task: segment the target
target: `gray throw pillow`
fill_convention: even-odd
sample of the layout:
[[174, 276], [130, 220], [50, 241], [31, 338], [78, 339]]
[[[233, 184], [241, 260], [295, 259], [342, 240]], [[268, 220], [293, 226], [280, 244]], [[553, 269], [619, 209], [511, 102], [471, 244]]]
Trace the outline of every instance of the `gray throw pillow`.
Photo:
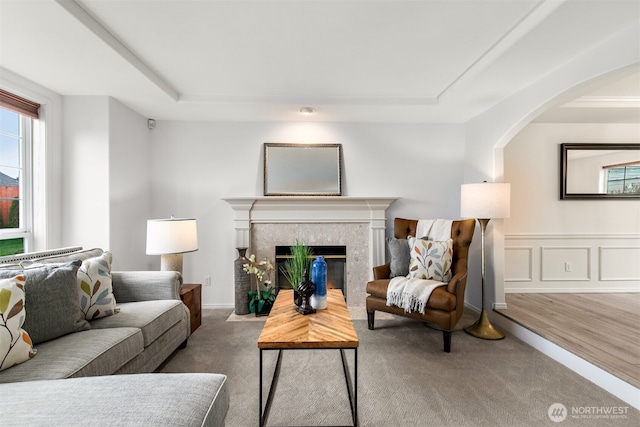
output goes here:
[[21, 270], [12, 270], [0, 269], [0, 278], [9, 278], [20, 274], [25, 276], [25, 305], [26, 317], [22, 328], [28, 332], [34, 345], [43, 342], [77, 331], [90, 329], [90, 325], [85, 319], [80, 307], [77, 286], [77, 271], [82, 261], [76, 261], [68, 264], [44, 266]]
[[390, 277], [405, 276], [409, 275], [409, 266], [411, 258], [410, 255], [410, 248], [406, 239], [386, 238], [391, 259], [390, 264]]

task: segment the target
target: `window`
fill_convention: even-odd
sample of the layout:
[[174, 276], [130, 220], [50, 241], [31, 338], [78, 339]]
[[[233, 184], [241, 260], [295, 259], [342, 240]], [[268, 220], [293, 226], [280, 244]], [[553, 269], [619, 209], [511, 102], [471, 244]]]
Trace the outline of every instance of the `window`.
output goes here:
[[31, 156], [33, 119], [27, 116], [12, 110], [0, 107], [0, 256], [22, 253], [29, 249], [31, 234], [32, 205], [31, 200]]
[[640, 194], [640, 161], [628, 164], [622, 165], [608, 166], [604, 167], [606, 174], [606, 194]]

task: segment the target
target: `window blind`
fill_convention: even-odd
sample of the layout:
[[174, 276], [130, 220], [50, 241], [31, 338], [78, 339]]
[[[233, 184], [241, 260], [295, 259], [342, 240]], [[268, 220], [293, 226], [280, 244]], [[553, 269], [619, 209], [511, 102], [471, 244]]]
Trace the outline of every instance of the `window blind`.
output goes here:
[[39, 119], [38, 112], [40, 104], [34, 102], [0, 89], [0, 107], [10, 110], [35, 119]]

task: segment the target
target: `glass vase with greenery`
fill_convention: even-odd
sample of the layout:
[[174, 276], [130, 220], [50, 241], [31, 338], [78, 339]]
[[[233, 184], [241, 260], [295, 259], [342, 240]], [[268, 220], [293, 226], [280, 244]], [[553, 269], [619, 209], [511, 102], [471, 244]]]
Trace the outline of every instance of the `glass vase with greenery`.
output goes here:
[[285, 261], [284, 265], [280, 269], [282, 273], [293, 289], [297, 292], [298, 285], [302, 280], [305, 270], [310, 271], [311, 256], [312, 254], [311, 248], [303, 242], [296, 238], [294, 245], [290, 246], [291, 257]]

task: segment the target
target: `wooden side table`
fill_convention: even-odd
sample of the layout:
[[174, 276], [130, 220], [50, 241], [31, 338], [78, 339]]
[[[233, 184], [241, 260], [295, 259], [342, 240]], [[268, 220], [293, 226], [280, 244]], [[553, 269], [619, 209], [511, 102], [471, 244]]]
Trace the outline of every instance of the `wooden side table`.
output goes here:
[[185, 305], [189, 308], [190, 315], [191, 334], [201, 325], [201, 284], [183, 284], [180, 290], [180, 297]]

